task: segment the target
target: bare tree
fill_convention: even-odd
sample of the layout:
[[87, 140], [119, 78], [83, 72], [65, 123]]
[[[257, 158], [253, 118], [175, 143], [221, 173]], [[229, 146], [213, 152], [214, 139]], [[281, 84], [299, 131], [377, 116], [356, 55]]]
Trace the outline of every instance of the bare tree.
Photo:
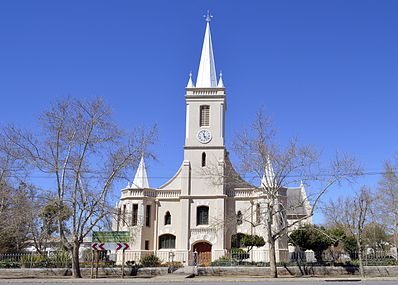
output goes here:
[[398, 260], [398, 178], [397, 174], [398, 168], [398, 155], [394, 161], [386, 161], [384, 164], [384, 170], [381, 178], [379, 182], [378, 190], [377, 209], [378, 217], [381, 223], [385, 225], [388, 231], [388, 232], [392, 234], [392, 240], [393, 244], [396, 249], [396, 257]]
[[[344, 180], [352, 180], [355, 176], [360, 174], [360, 168], [352, 157], [345, 155], [337, 155], [328, 167], [322, 169], [318, 154], [313, 147], [299, 144], [297, 139], [292, 139], [284, 145], [277, 142], [276, 133], [269, 118], [261, 110], [257, 113], [254, 121], [248, 129], [244, 130], [237, 135], [234, 142], [234, 150], [239, 160], [238, 173], [234, 171], [228, 160], [223, 173], [218, 173], [219, 177], [224, 177], [219, 181], [224, 181], [229, 188], [248, 187], [253, 187], [252, 185], [260, 185], [257, 189], [265, 196], [261, 213], [262, 218], [256, 222], [254, 226], [263, 225], [266, 229], [267, 236], [265, 238], [269, 246], [271, 277], [277, 277], [276, 254], [276, 242], [287, 237], [288, 229], [303, 222], [312, 216], [317, 205], [322, 196], [331, 186]], [[287, 201], [286, 187], [294, 184], [298, 184], [301, 179], [307, 182], [316, 181], [318, 185], [318, 190], [308, 197], [300, 197], [295, 201]], [[287, 213], [294, 213], [295, 209], [309, 206], [309, 198], [313, 207], [304, 215], [298, 216], [292, 222], [288, 223], [286, 217]], [[246, 184], [241, 177], [245, 177], [251, 185]]]
[[[63, 100], [59, 100], [40, 116], [40, 132], [36, 134], [9, 126], [2, 130], [7, 143], [16, 147], [21, 155], [19, 158], [33, 167], [35, 173], [40, 173], [50, 178], [56, 199], [59, 236], [63, 247], [72, 253], [72, 268], [74, 277], [81, 277], [79, 261], [79, 248], [84, 239], [102, 220], [112, 209], [108, 202], [114, 183], [119, 179], [125, 177], [128, 169], [138, 163], [139, 159], [153, 141], [155, 137], [155, 127], [145, 132], [144, 128], [135, 130], [130, 138], [126, 138], [110, 118], [111, 112], [101, 99], [86, 101], [68, 98]], [[62, 215], [66, 205], [70, 209], [71, 217], [66, 227]], [[66, 234], [69, 229], [71, 234]]]
[[324, 213], [329, 224], [342, 228], [350, 235], [352, 235], [355, 239], [358, 250], [358, 257], [361, 276], [364, 276], [363, 261], [364, 235], [365, 225], [370, 222], [372, 216], [371, 207], [373, 206], [374, 196], [368, 187], [362, 187], [353, 197], [339, 198], [335, 201], [329, 201], [327, 205], [324, 208]]
[[28, 226], [32, 220], [30, 213], [34, 206], [32, 203], [30, 187], [24, 182], [27, 172], [26, 166], [18, 158], [20, 155], [18, 149], [8, 144], [6, 138], [0, 134], [0, 252], [4, 253], [11, 252], [17, 252], [23, 250], [27, 245], [30, 238]]
[[30, 237], [29, 225], [32, 219], [30, 214], [34, 206], [25, 185], [21, 185], [17, 188], [11, 187], [8, 185], [4, 184], [0, 186], [0, 253], [12, 253], [19, 252], [25, 248], [28, 244]]

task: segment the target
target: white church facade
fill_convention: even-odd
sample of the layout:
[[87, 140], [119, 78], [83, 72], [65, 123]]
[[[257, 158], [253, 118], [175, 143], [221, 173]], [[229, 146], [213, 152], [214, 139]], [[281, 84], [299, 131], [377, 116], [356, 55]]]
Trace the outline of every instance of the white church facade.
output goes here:
[[[191, 74], [185, 90], [186, 110], [186, 123], [184, 153], [184, 159], [176, 174], [168, 182], [157, 188], [150, 188], [144, 161], [140, 161], [134, 181], [121, 191], [121, 196], [117, 206], [119, 213], [112, 230], [131, 231], [130, 249], [126, 251], [126, 260], [137, 260], [144, 255], [154, 253], [166, 262], [172, 252], [175, 260], [187, 265], [191, 264], [193, 253], [197, 252], [206, 261], [214, 261], [227, 253], [231, 248], [231, 237], [238, 233], [261, 235], [266, 241], [266, 231], [261, 219], [262, 207], [265, 197], [260, 189], [245, 182], [228, 181], [224, 174], [234, 172], [232, 165], [229, 160], [224, 137], [227, 93], [221, 75], [217, 81], [210, 28], [210, 17], [207, 17], [205, 33], [197, 79], [194, 84]], [[304, 185], [294, 188], [283, 188], [284, 204], [292, 197], [306, 199]], [[288, 243], [286, 237], [276, 244], [278, 261], [286, 261], [288, 257]], [[268, 261], [268, 244], [262, 247], [253, 249], [251, 254], [259, 261]], [[309, 203], [292, 213], [287, 213], [287, 219], [296, 219], [308, 214], [311, 208]], [[220, 174], [218, 178], [209, 174], [209, 169]], [[311, 222], [310, 218], [305, 222]]]

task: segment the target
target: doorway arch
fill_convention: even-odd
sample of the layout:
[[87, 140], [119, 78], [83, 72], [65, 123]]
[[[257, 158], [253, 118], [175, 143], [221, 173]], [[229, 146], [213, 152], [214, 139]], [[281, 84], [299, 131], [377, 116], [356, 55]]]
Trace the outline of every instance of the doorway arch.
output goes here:
[[211, 263], [212, 259], [212, 244], [206, 241], [200, 241], [193, 244], [193, 252], [195, 252], [195, 250], [198, 254], [198, 261], [197, 259], [198, 265], [204, 264], [207, 265]]

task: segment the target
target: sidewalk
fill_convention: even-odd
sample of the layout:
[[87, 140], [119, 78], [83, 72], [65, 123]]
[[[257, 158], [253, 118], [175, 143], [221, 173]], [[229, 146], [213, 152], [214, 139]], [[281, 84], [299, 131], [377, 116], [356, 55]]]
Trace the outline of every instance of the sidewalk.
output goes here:
[[87, 279], [59, 278], [50, 278], [42, 279], [38, 278], [16, 279], [0, 279], [0, 284], [11, 283], [26, 283], [30, 282], [39, 283], [190, 283], [213, 282], [228, 282], [232, 283], [239, 282], [293, 282], [302, 281], [309, 282], [338, 281], [358, 281], [362, 280], [383, 281], [398, 281], [398, 277], [384, 277], [366, 278], [362, 279], [357, 277], [324, 278], [314, 277], [304, 277], [276, 278], [260, 277], [238, 276], [225, 276], [221, 277], [217, 276], [199, 276], [192, 278], [186, 278], [186, 275], [179, 275], [171, 274], [169, 275], [158, 276], [151, 278], [135, 278], [127, 277], [123, 279], [109, 278]]

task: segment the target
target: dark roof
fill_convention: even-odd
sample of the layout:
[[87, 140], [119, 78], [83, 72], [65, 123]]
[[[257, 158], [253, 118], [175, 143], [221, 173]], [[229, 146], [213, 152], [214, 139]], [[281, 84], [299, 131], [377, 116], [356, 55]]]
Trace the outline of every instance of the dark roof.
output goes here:
[[307, 213], [305, 207], [305, 206], [307, 202], [303, 200], [306, 198], [302, 196], [302, 192], [300, 187], [296, 187], [298, 188], [287, 188], [287, 215], [296, 215], [300, 216], [308, 214]]

